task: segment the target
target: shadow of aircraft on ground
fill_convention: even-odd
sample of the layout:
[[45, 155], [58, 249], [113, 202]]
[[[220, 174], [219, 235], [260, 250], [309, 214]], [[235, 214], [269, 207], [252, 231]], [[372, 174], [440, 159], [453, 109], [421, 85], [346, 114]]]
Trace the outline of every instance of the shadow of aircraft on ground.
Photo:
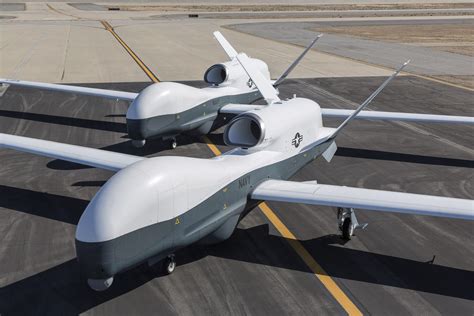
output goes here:
[[115, 132], [122, 133], [127, 133], [127, 128], [126, 123], [115, 122], [95, 120], [71, 117], [58, 116], [54, 115], [33, 113], [17, 111], [5, 110], [0, 110], [0, 116], [5, 117], [26, 120], [34, 121], [44, 123], [56, 124], [66, 126], [78, 127], [98, 130]]
[[336, 156], [359, 158], [403, 162], [432, 165], [457, 167], [470, 168], [474, 168], [474, 161], [463, 159], [428, 156], [420, 155], [391, 152], [376, 150], [361, 149], [357, 148], [343, 147], [339, 147], [336, 153]]
[[[344, 247], [340, 236], [329, 235], [301, 241], [304, 246], [330, 276], [336, 278], [394, 287], [470, 300], [474, 300], [472, 289], [474, 282], [474, 273], [470, 271], [402, 258]], [[118, 275], [110, 289], [100, 293], [90, 290], [80, 275], [78, 264], [74, 258], [61, 264], [3, 287], [0, 291], [0, 310], [6, 314], [36, 315], [40, 314], [57, 315], [76, 315], [133, 290], [162, 274], [158, 272], [158, 266], [149, 269], [145, 264]], [[177, 252], [176, 257], [178, 268], [175, 273], [179, 273], [179, 266], [190, 264], [208, 256], [223, 258], [248, 263], [311, 273], [309, 269], [290, 248], [285, 238], [270, 234], [268, 224], [245, 229], [238, 228], [229, 240], [213, 246], [192, 245]], [[4, 186], [0, 186], [0, 206], [14, 210], [75, 224], [89, 201]]]

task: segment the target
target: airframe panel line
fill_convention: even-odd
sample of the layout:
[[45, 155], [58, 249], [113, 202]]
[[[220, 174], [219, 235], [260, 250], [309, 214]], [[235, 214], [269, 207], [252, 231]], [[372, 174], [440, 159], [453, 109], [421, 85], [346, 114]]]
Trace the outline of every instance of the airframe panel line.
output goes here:
[[[300, 257], [303, 261], [311, 270], [317, 278], [348, 314], [356, 316], [363, 315], [361, 311], [357, 307], [336, 283], [324, 270], [289, 229], [283, 223], [265, 202], [264, 202], [259, 205], [260, 210], [275, 227], [279, 232], [288, 242], [293, 249]], [[159, 82], [159, 80], [153, 73], [118, 35], [107, 21], [101, 21], [106, 30], [110, 32], [131, 56], [138, 65], [153, 82]], [[217, 147], [207, 136], [202, 136], [206, 144], [216, 157], [222, 153]]]

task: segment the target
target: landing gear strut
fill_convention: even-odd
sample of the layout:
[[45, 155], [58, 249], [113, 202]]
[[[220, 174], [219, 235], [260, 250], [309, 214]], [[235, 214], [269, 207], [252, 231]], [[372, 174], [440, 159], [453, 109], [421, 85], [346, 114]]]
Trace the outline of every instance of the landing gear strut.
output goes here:
[[163, 269], [166, 274], [170, 274], [174, 272], [176, 266], [175, 255], [173, 254], [171, 255], [169, 255], [163, 262]]
[[365, 223], [359, 224], [355, 212], [354, 208], [343, 208], [339, 207], [341, 208], [337, 208], [337, 214], [339, 230], [342, 232], [342, 238], [345, 240], [350, 240], [354, 233], [354, 230], [359, 229], [365, 229], [369, 223]]

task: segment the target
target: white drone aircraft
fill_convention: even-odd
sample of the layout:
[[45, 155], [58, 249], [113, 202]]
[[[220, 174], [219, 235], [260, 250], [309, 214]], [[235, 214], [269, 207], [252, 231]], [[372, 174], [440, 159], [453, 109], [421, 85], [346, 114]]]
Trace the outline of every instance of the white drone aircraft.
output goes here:
[[[350, 238], [356, 228], [366, 227], [357, 221], [355, 208], [386, 212], [394, 212], [474, 220], [474, 205], [472, 200], [320, 184], [315, 181], [307, 182], [288, 181], [298, 170], [321, 155], [329, 162], [337, 150], [335, 139], [351, 120], [359, 118], [403, 119], [427, 122], [460, 122], [474, 124], [474, 118], [402, 113], [374, 112], [362, 111], [402, 69], [406, 63], [391, 76], [364, 102], [355, 110], [343, 110], [347, 118], [338, 128], [324, 127], [322, 121], [323, 112], [318, 104], [304, 97], [281, 101], [271, 81], [261, 73], [255, 63], [243, 53], [236, 54], [236, 60], [250, 77], [268, 104], [240, 114], [229, 123], [223, 136], [228, 145], [240, 146], [214, 158], [162, 157], [148, 158], [12, 135], [0, 134], [0, 147], [18, 150], [110, 170], [117, 172], [95, 195], [80, 218], [76, 233], [76, 249], [78, 261], [90, 287], [96, 290], [104, 290], [112, 284], [115, 275], [144, 262], [153, 264], [164, 259], [164, 270], [170, 274], [175, 268], [174, 251], [194, 243], [217, 243], [229, 238], [241, 219], [262, 200], [277, 201], [339, 207], [338, 222], [344, 238]], [[238, 107], [243, 111], [244, 105]]]
[[[226, 105], [243, 103], [247, 104], [261, 99], [261, 95], [236, 59], [237, 53], [228, 43], [220, 32], [215, 32], [214, 36], [224, 48], [229, 57], [230, 61], [211, 66], [204, 74], [204, 80], [211, 85], [201, 89], [174, 82], [163, 82], [155, 83], [147, 87], [139, 93], [135, 93], [57, 84], [42, 83], [8, 79], [0, 79], [0, 83], [7, 85], [15, 85], [56, 91], [69, 92], [93, 96], [124, 100], [132, 102], [127, 111], [126, 116], [128, 134], [134, 146], [139, 147], [144, 146], [147, 139], [154, 138], [162, 138], [170, 141], [171, 148], [177, 147], [176, 136], [182, 133], [205, 134], [222, 126], [225, 122], [219, 113], [232, 113], [232, 107], [226, 110]], [[318, 35], [302, 53], [273, 84], [277, 88], [284, 80], [322, 35]], [[270, 79], [270, 75], [267, 64], [259, 59], [249, 58], [253, 68], [258, 69], [265, 78]]]

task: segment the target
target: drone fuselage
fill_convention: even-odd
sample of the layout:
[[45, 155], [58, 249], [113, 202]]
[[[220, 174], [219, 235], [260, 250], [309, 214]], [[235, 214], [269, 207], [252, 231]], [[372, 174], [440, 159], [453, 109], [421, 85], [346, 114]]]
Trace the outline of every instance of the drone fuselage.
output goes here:
[[[272, 138], [270, 133], [260, 146], [249, 148], [236, 148], [218, 157], [207, 159], [183, 157], [158, 157], [140, 161], [120, 171], [105, 184], [92, 200], [80, 220], [76, 234], [76, 250], [81, 269], [89, 279], [106, 279], [148, 260], [159, 260], [181, 248], [196, 242], [214, 243], [229, 239], [240, 219], [259, 202], [250, 199], [249, 195], [258, 184], [268, 179], [287, 179], [305, 165], [326, 151], [331, 142], [323, 139], [334, 129], [322, 128], [319, 107], [315, 102], [304, 99], [294, 99], [281, 104], [269, 106], [263, 113], [284, 110], [297, 116], [299, 120], [289, 120], [278, 140]], [[294, 140], [297, 134], [305, 136], [296, 147]]]
[[[219, 109], [228, 104], [250, 104], [262, 98], [261, 94], [236, 60], [211, 66], [204, 74], [204, 81], [211, 85], [201, 89], [174, 82], [161, 82], [152, 84], [139, 93], [130, 106], [126, 114], [128, 134], [133, 141], [144, 141], [151, 138], [172, 138], [183, 133], [191, 133], [201, 135], [205, 134], [224, 125], [227, 121], [227, 117], [219, 115]], [[270, 75], [267, 64], [257, 59], [249, 58], [250, 62], [266, 79], [270, 80]]]
[[200, 89], [182, 84], [170, 82], [154, 83], [144, 89], [132, 103], [129, 108], [126, 115], [128, 134], [132, 140], [145, 140], [153, 138], [171, 138], [183, 133], [196, 133], [202, 135], [220, 127], [228, 121], [219, 115], [219, 110], [225, 105], [231, 103], [252, 103], [262, 98], [258, 90], [247, 87], [225, 87], [213, 86]]

